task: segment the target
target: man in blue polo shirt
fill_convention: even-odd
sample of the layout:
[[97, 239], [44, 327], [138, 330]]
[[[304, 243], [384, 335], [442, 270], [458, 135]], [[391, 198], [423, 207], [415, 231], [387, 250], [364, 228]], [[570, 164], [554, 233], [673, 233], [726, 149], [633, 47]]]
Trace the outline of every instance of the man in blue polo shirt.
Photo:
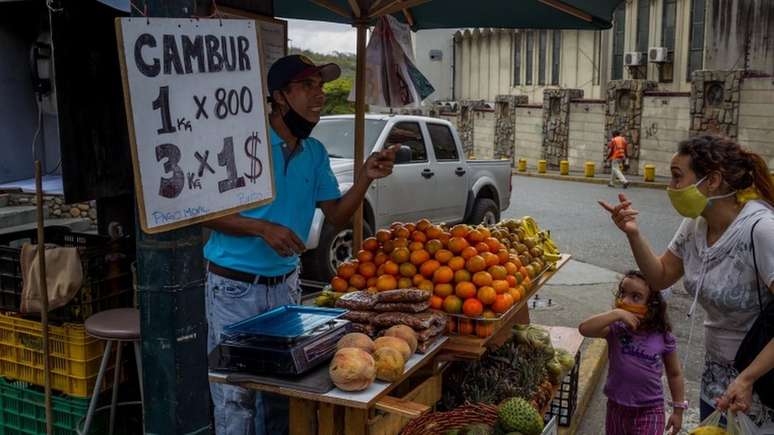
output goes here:
[[[371, 155], [364, 164], [361, 177], [342, 197], [324, 145], [309, 135], [318, 121], [325, 99], [323, 84], [339, 77], [340, 69], [336, 64], [315, 65], [305, 56], [291, 55], [275, 61], [268, 74], [268, 88], [273, 109], [269, 116], [271, 148], [275, 181], [275, 199], [270, 204], [212, 221], [207, 224], [213, 231], [204, 249], [208, 265], [206, 289], [206, 305], [209, 330], [208, 353], [214, 349], [225, 326], [283, 304], [300, 302], [298, 266], [316, 207], [321, 208], [327, 220], [337, 226], [346, 225], [361, 202], [372, 180], [390, 175], [396, 153], [390, 149]], [[287, 434], [288, 422], [287, 399], [231, 386], [211, 384], [217, 435]]]

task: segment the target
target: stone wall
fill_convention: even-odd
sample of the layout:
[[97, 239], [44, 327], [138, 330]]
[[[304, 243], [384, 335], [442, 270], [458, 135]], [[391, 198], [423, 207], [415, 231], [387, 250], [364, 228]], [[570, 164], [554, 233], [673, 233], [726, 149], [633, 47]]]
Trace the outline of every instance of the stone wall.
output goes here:
[[691, 109], [691, 124], [690, 131], [691, 135], [706, 133], [721, 134], [736, 139], [738, 132], [738, 127], [740, 96], [740, 84], [744, 75], [744, 71], [696, 71], [693, 75], [693, 79], [691, 95], [692, 102]]
[[[44, 205], [47, 209], [48, 213], [46, 217], [55, 219], [78, 218], [90, 219], [93, 225], [97, 225], [97, 214], [96, 201], [72, 204], [65, 204], [63, 195], [43, 195]], [[37, 204], [37, 197], [33, 194], [23, 194], [15, 193], [10, 195], [9, 200], [9, 205], [14, 206], [33, 206]]]
[[603, 132], [605, 128], [605, 102], [598, 100], [577, 100], [570, 103], [568, 129], [568, 153], [567, 157], [572, 171], [582, 171], [586, 161], [593, 161], [597, 163], [597, 167], [601, 168], [599, 150]]
[[583, 98], [583, 90], [579, 89], [558, 89], [544, 89], [543, 106], [543, 148], [542, 155], [550, 167], [558, 168], [560, 161], [568, 158], [568, 147], [570, 106], [571, 100]]
[[515, 139], [514, 133], [515, 127], [515, 114], [516, 106], [520, 104], [527, 104], [527, 96], [498, 95], [496, 99], [496, 116], [494, 153], [494, 157], [500, 159], [508, 159], [513, 162], [514, 143]]
[[494, 153], [495, 127], [496, 122], [494, 110], [484, 109], [474, 109], [473, 112], [473, 138], [474, 143], [473, 152], [471, 159], [476, 159], [480, 160], [487, 159], [494, 159]]
[[767, 161], [770, 169], [774, 171], [774, 77], [748, 78], [741, 81], [740, 92], [740, 101], [738, 123], [738, 135], [737, 140], [744, 146], [750, 148], [764, 157]]
[[514, 150], [515, 159], [526, 158], [530, 167], [536, 166], [538, 160], [542, 159], [543, 127], [543, 109], [541, 105], [517, 105], [514, 113], [515, 119], [514, 126], [515, 130], [514, 137], [515, 141]]
[[638, 169], [638, 162], [640, 147], [640, 130], [642, 113], [643, 93], [657, 87], [657, 82], [642, 80], [616, 80], [608, 82], [607, 95], [606, 124], [600, 148], [600, 153], [603, 161], [607, 154], [607, 143], [611, 137], [613, 130], [619, 130], [629, 144], [629, 153], [631, 164], [628, 173], [635, 173]]
[[464, 153], [468, 157], [472, 155], [474, 151], [474, 125], [473, 108], [480, 102], [474, 101], [462, 101], [460, 104], [460, 112], [457, 126]]
[[670, 176], [670, 162], [679, 142], [689, 137], [691, 99], [689, 94], [670, 94], [646, 93], [643, 100], [643, 109], [641, 131], [641, 143], [639, 163], [639, 172], [643, 173], [645, 164], [652, 164], [656, 166], [656, 175], [661, 176]]

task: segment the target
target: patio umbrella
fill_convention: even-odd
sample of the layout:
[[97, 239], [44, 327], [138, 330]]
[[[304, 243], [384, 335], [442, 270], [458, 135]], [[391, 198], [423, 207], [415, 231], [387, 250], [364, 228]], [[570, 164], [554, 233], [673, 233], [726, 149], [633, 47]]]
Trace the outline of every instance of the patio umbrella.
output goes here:
[[[367, 28], [378, 18], [389, 14], [410, 25], [413, 30], [437, 28], [463, 28], [467, 27], [553, 29], [581, 29], [596, 30], [610, 28], [613, 10], [624, 0], [401, 0], [273, 0], [274, 15], [281, 17], [352, 24], [357, 30], [357, 61], [355, 87], [356, 96], [354, 167], [355, 180], [359, 177], [364, 155], [365, 93], [365, 57]], [[353, 251], [359, 250], [362, 240], [362, 207], [360, 207], [353, 218]], [[250, 8], [249, 1], [236, 1], [244, 8]]]

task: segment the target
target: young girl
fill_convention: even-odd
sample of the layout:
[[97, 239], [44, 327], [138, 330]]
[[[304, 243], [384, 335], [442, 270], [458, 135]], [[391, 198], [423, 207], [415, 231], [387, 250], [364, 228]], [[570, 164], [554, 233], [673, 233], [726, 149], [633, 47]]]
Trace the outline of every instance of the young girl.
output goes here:
[[681, 430], [683, 413], [687, 406], [684, 397], [684, 379], [676, 351], [675, 340], [671, 333], [671, 326], [667, 317], [666, 304], [660, 294], [649, 287], [640, 271], [629, 271], [619, 284], [615, 309], [589, 318], [580, 324], [579, 329], [583, 336], [605, 338], [608, 342], [609, 369], [605, 392], [608, 398], [606, 424], [606, 435], [662, 435], [665, 430], [664, 396], [661, 377], [665, 368], [673, 402], [673, 411], [666, 426], [671, 435], [675, 435]]

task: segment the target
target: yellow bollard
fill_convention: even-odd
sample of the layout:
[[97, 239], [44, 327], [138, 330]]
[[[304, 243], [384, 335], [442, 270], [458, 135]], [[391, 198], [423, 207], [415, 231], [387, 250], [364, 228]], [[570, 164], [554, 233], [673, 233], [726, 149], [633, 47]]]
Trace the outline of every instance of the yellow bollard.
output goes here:
[[594, 177], [595, 173], [595, 163], [592, 161], [586, 161], [584, 166], [585, 172], [585, 176], [588, 177]]
[[539, 160], [538, 163], [538, 172], [542, 174], [546, 173], [547, 169], [547, 161], [545, 160]]
[[527, 168], [527, 160], [523, 158], [520, 158], [518, 161], [518, 171], [521, 172], [526, 172]]
[[569, 161], [565, 160], [561, 160], [563, 161], [560, 161], [560, 175], [564, 176], [569, 175]]
[[644, 181], [647, 182], [654, 182], [655, 180], [655, 165], [651, 164], [648, 164], [644, 165]]

